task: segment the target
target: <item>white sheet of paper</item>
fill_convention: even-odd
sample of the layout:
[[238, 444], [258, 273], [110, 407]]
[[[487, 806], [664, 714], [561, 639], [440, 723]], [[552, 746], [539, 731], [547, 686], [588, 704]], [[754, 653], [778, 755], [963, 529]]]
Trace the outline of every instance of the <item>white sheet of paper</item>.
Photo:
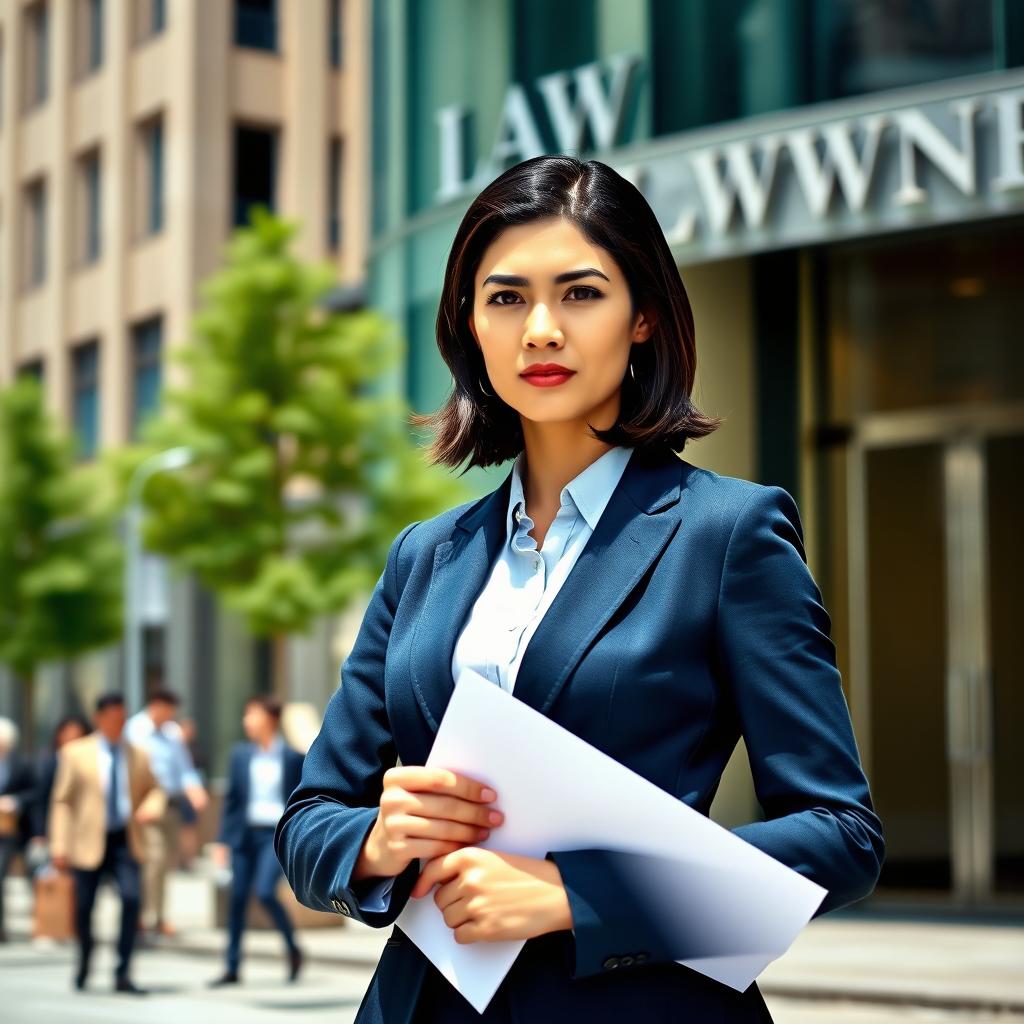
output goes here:
[[[786, 951], [826, 896], [825, 889], [762, 852], [470, 669], [460, 675], [426, 763], [469, 775], [494, 787], [506, 819], [480, 847], [540, 858], [552, 851], [597, 848], [652, 856], [641, 880], [668, 917], [680, 922], [693, 955], [678, 962], [743, 992], [768, 964]], [[396, 922], [479, 1013], [483, 1012], [523, 946], [524, 940], [457, 944], [431, 894], [408, 902]]]

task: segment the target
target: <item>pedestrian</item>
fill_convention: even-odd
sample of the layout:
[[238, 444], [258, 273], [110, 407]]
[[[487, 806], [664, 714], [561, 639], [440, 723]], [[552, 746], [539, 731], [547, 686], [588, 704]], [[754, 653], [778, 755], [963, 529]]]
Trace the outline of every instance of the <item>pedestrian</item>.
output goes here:
[[358, 1024], [650, 1020], [763, 1022], [771, 1019], [756, 982], [740, 993], [681, 964], [655, 911], [632, 902], [620, 886], [622, 856], [599, 849], [559, 850], [536, 858], [502, 850], [502, 795], [461, 774], [423, 767], [459, 674], [468, 667], [705, 815], [737, 742], [743, 736], [765, 820], [738, 826], [734, 834], [828, 889], [822, 912], [850, 903], [874, 889], [884, 842], [858, 754], [821, 595], [806, 563], [798, 508], [786, 489], [714, 473], [681, 458], [685, 444], [720, 425], [693, 405], [697, 349], [690, 303], [664, 233], [641, 191], [606, 163], [545, 154], [498, 174], [468, 206], [449, 254], [437, 319], [437, 345], [454, 378], [452, 393], [435, 415], [412, 420], [435, 431], [429, 458], [450, 468], [514, 464], [491, 493], [399, 531], [277, 833], [276, 846], [299, 902], [380, 927], [390, 926], [412, 898], [432, 898], [457, 942], [526, 941], [485, 1012], [480, 1015], [399, 927], [394, 928], [356, 1016]]
[[274, 832], [288, 796], [298, 783], [302, 772], [303, 755], [288, 745], [279, 731], [283, 704], [274, 696], [256, 696], [247, 701], [243, 717], [243, 730], [248, 739], [232, 748], [216, 857], [220, 866], [226, 866], [229, 858], [232, 876], [225, 972], [211, 983], [214, 987], [240, 983], [241, 945], [250, 895], [254, 893], [284, 940], [288, 961], [288, 979], [295, 982], [302, 966], [302, 953], [297, 944], [291, 919], [275, 893], [282, 876], [282, 869], [273, 847]]
[[35, 786], [31, 763], [17, 752], [20, 734], [17, 726], [10, 718], [0, 717], [0, 943], [5, 943], [7, 939], [4, 898], [5, 880], [13, 859], [17, 855], [24, 857], [28, 835], [29, 814]]
[[80, 715], [75, 714], [63, 716], [53, 729], [53, 737], [48, 749], [41, 751], [37, 758], [35, 767], [36, 785], [32, 797], [32, 809], [29, 814], [33, 844], [45, 847], [50, 817], [50, 797], [53, 792], [53, 781], [57, 772], [57, 758], [63, 746], [75, 739], [80, 739], [92, 731], [92, 726]]
[[35, 763], [35, 785], [29, 814], [30, 826], [30, 847], [40, 852], [29, 858], [38, 868], [47, 861], [46, 850], [49, 819], [50, 801], [58, 764], [59, 751], [69, 742], [87, 735], [92, 728], [81, 714], [70, 714], [60, 719], [54, 729], [50, 747], [40, 752]]
[[[199, 814], [189, 801], [185, 800], [181, 803], [182, 823], [179, 845], [180, 859], [179, 870], [191, 871], [200, 846], [199, 831]], [[179, 719], [183, 740], [189, 752], [196, 770], [201, 779], [204, 775], [206, 766], [198, 743], [197, 726], [193, 718], [188, 717]]]
[[49, 843], [52, 862], [58, 870], [72, 870], [75, 884], [75, 922], [80, 952], [73, 986], [79, 991], [86, 987], [93, 950], [92, 914], [98, 887], [105, 876], [112, 877], [120, 896], [121, 910], [114, 989], [118, 992], [143, 995], [145, 990], [136, 986], [130, 976], [130, 963], [139, 923], [140, 901], [139, 863], [143, 855], [142, 824], [159, 819], [167, 801], [152, 772], [146, 752], [126, 742], [123, 733], [127, 715], [122, 695], [108, 692], [96, 701], [93, 734], [71, 741], [61, 748], [51, 797]]
[[129, 743], [147, 750], [152, 770], [167, 798], [165, 811], [161, 817], [143, 826], [144, 856], [142, 871], [143, 893], [142, 926], [158, 936], [172, 937], [177, 932], [166, 916], [167, 874], [178, 862], [182, 824], [189, 812], [202, 813], [208, 802], [207, 794], [194, 764], [181, 727], [175, 719], [180, 705], [180, 698], [174, 691], [161, 687], [152, 691], [145, 707], [130, 718], [124, 729]]

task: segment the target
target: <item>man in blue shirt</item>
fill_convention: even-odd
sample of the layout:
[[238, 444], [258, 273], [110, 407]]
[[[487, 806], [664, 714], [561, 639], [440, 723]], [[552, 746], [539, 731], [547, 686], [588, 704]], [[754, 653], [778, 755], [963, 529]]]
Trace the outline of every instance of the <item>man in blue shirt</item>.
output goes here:
[[181, 729], [176, 720], [180, 702], [178, 695], [170, 690], [161, 688], [152, 692], [146, 707], [128, 719], [125, 729], [126, 740], [148, 752], [153, 773], [167, 796], [167, 807], [162, 817], [143, 826], [144, 858], [142, 871], [143, 891], [142, 921], [144, 925], [160, 935], [171, 936], [175, 931], [165, 917], [167, 873], [178, 857], [182, 821], [186, 802], [198, 814], [207, 806], [208, 798]]
[[276, 895], [276, 887], [284, 874], [272, 844], [274, 833], [287, 799], [301, 779], [303, 755], [286, 744], [279, 730], [282, 708], [281, 701], [271, 695], [249, 698], [242, 721], [247, 741], [237, 744], [231, 752], [228, 786], [225, 798], [216, 857], [222, 866], [231, 863], [232, 878], [226, 972], [210, 984], [216, 986], [238, 984], [242, 937], [248, 900], [253, 891], [284, 939], [289, 961], [289, 981], [295, 981], [301, 968], [302, 956], [295, 940], [292, 922]]

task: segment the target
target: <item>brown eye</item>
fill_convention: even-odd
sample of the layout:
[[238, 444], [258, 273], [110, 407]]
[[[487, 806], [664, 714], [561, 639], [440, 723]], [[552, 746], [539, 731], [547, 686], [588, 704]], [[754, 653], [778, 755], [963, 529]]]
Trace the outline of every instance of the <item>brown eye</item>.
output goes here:
[[513, 302], [498, 301], [504, 296], [509, 296], [516, 300], [520, 297], [515, 293], [510, 291], [500, 291], [491, 294], [488, 298], [486, 304], [505, 305], [516, 304]]
[[[582, 300], [586, 300], [592, 298], [601, 298], [601, 293], [595, 289], [589, 286], [574, 286], [569, 293], [571, 295], [578, 292], [583, 292]], [[579, 301], [582, 299], [578, 298], [573, 301]]]

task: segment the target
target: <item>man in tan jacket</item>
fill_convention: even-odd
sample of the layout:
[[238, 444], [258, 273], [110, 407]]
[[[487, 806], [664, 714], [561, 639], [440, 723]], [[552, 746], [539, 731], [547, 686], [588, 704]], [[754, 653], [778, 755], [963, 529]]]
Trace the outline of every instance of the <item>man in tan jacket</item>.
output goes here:
[[166, 798], [155, 782], [146, 753], [124, 742], [122, 734], [126, 718], [124, 699], [114, 692], [99, 698], [94, 713], [95, 732], [65, 745], [60, 751], [50, 806], [49, 841], [52, 859], [58, 870], [72, 869], [75, 879], [75, 914], [80, 956], [75, 979], [76, 990], [85, 988], [93, 946], [91, 919], [98, 885], [105, 874], [111, 874], [117, 886], [122, 904], [115, 991], [142, 994], [129, 977], [129, 965], [139, 922], [140, 898], [139, 862], [143, 854], [141, 825], [162, 815]]

